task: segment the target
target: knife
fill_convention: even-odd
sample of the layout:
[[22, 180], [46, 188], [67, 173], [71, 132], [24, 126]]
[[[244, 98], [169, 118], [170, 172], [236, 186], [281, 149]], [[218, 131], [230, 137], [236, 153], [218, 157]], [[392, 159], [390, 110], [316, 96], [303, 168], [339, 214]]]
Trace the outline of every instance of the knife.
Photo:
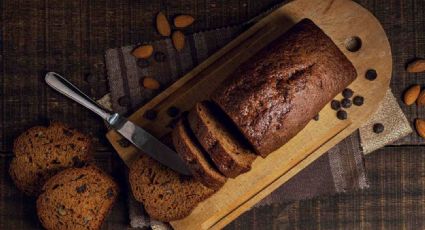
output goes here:
[[59, 92], [87, 108], [101, 117], [113, 128], [139, 149], [157, 161], [179, 173], [186, 175], [191, 175], [191, 174], [183, 160], [179, 156], [179, 155], [145, 130], [117, 113], [112, 112], [104, 109], [70, 82], [60, 75], [54, 72], [50, 72], [45, 75], [45, 80], [48, 85]]

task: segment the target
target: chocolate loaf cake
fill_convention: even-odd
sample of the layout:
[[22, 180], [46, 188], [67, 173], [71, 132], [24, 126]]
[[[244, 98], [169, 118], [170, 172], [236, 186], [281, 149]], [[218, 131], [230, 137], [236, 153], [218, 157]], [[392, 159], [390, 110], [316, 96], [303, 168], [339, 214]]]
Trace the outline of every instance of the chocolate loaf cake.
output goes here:
[[257, 156], [257, 155], [244, 146], [236, 137], [235, 133], [232, 133], [225, 121], [222, 115], [213, 111], [215, 110], [212, 103], [205, 101], [196, 104], [194, 108], [190, 112], [188, 118], [191, 129], [199, 142], [212, 159], [219, 170], [222, 173], [227, 177], [234, 178], [237, 176], [250, 170], [252, 162]]
[[283, 145], [303, 129], [314, 116], [333, 98], [354, 80], [358, 74], [352, 64], [326, 34], [309, 19], [304, 19], [284, 34], [268, 45], [239, 67], [237, 71], [214, 92], [212, 99], [227, 115], [237, 126], [258, 154], [264, 157]]
[[207, 187], [217, 190], [226, 182], [226, 178], [221, 174], [218, 171], [214, 166], [214, 164], [207, 154], [203, 150], [201, 146], [196, 141], [191, 130], [189, 128], [186, 117], [182, 117], [178, 122], [172, 133], [172, 137], [174, 145], [176, 151], [185, 162], [195, 178]]

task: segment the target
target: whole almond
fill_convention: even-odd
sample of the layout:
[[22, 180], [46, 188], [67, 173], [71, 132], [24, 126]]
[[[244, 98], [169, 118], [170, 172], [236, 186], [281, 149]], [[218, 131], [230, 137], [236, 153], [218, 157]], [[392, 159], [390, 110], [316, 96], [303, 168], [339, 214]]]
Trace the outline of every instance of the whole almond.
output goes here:
[[146, 59], [150, 57], [152, 55], [153, 51], [153, 46], [151, 45], [143, 45], [138, 47], [132, 51], [132, 55], [136, 57], [137, 58], [141, 58]]
[[425, 104], [425, 90], [422, 90], [417, 99], [416, 102], [418, 106], [424, 106]]
[[156, 24], [158, 32], [163, 36], [167, 36], [167, 37], [171, 35], [171, 28], [167, 18], [166, 17], [164, 13], [160, 12], [159, 12], [156, 17]]
[[416, 129], [419, 135], [423, 138], [425, 138], [425, 120], [420, 119], [416, 119], [415, 124]]
[[180, 31], [174, 31], [172, 35], [172, 41], [174, 46], [176, 50], [180, 51], [184, 48], [185, 42], [185, 38], [184, 34]]
[[143, 80], [143, 86], [148, 89], [155, 90], [160, 88], [160, 84], [156, 79], [149, 77], [145, 77]]
[[425, 59], [418, 59], [408, 64], [407, 69], [408, 72], [410, 73], [414, 73], [425, 72]]
[[420, 86], [418, 85], [414, 85], [407, 90], [404, 95], [404, 103], [407, 105], [412, 105], [417, 99], [420, 93]]
[[194, 17], [193, 17], [189, 15], [179, 15], [174, 18], [174, 25], [178, 28], [184, 28], [190, 26], [195, 21]]

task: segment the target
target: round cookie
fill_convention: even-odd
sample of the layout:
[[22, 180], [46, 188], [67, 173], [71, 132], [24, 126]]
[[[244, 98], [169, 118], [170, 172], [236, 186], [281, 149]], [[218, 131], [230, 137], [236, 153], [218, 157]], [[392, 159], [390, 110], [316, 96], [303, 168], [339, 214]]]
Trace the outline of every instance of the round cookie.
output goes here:
[[145, 155], [144, 154], [131, 165], [129, 173], [129, 180], [132, 192], [136, 200], [143, 203], [148, 214], [153, 218], [157, 220], [166, 222], [174, 220], [180, 219], [190, 214], [197, 204], [213, 194], [214, 190], [203, 185], [192, 177], [182, 176]]
[[49, 178], [61, 170], [71, 167], [80, 167], [91, 161], [91, 141], [89, 137], [73, 129], [62, 123], [57, 122], [53, 122], [47, 127], [37, 126], [30, 129], [20, 135], [15, 141], [13, 151], [15, 156], [12, 160], [9, 170], [10, 175], [17, 187], [29, 196], [35, 196], [39, 194], [42, 186]]
[[37, 214], [44, 228], [51, 230], [57, 229], [72, 230], [85, 229], [92, 230], [100, 229], [105, 218], [115, 202], [119, 190], [118, 185], [114, 182], [112, 178], [99, 169], [93, 166], [87, 167], [66, 169], [60, 172], [48, 180], [44, 186], [42, 192], [37, 200]]

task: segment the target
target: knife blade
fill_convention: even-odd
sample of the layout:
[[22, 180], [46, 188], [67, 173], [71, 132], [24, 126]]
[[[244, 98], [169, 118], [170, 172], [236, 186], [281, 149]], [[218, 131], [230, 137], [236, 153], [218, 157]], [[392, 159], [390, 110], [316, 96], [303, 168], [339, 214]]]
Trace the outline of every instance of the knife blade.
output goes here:
[[79, 89], [59, 74], [52, 72], [48, 72], [45, 77], [45, 80], [47, 84], [57, 91], [87, 108], [101, 117], [112, 127], [139, 149], [162, 164], [174, 170], [179, 173], [186, 175], [191, 175], [184, 161], [179, 156], [179, 155], [148, 132], [125, 118], [116, 113], [105, 110], [93, 100], [85, 94]]
[[180, 173], [185, 175], [189, 175], [191, 174], [186, 165], [177, 153], [172, 150], [171, 149], [149, 133], [132, 122], [121, 116], [115, 113], [110, 119], [110, 125], [118, 132], [138, 148], [159, 162]]

